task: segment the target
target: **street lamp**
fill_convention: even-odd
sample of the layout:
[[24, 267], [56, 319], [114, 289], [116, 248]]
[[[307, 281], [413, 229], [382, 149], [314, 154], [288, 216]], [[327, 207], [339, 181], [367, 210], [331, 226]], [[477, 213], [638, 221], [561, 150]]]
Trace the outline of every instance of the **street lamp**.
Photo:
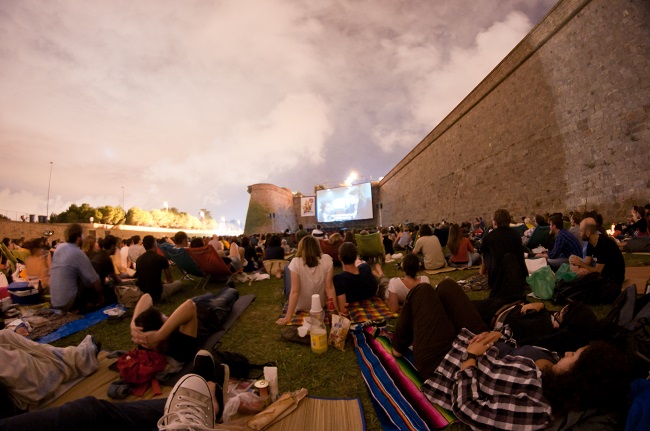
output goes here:
[[123, 208], [124, 212], [126, 212], [124, 200], [124, 186], [121, 186], [122, 190], [122, 210]]
[[51, 179], [53, 166], [53, 162], [50, 162], [51, 167], [50, 172], [48, 186], [47, 200], [46, 207], [46, 220], [49, 220], [50, 215], [49, 214], [49, 205], [50, 193]]

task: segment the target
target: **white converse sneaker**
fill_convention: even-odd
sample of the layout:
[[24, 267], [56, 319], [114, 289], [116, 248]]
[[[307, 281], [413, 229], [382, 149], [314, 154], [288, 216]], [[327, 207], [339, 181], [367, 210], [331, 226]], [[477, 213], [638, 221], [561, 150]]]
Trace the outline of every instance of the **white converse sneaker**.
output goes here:
[[157, 425], [159, 430], [173, 430], [202, 431], [213, 430], [215, 423], [212, 396], [205, 380], [201, 377], [195, 374], [189, 374], [182, 377], [176, 384], [170, 393], [166, 403], [163, 417], [159, 420]]

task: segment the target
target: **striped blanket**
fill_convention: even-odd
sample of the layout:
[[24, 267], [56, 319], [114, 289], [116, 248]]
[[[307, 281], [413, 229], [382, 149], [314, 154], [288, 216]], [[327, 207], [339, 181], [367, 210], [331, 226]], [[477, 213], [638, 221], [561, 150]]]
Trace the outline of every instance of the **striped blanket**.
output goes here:
[[412, 357], [395, 358], [391, 353], [391, 333], [372, 327], [361, 328], [357, 327], [353, 332], [356, 353], [363, 377], [369, 390], [374, 407], [382, 426], [383, 430], [430, 430], [443, 428], [456, 421], [454, 415], [441, 407], [431, 404], [419, 390], [422, 382], [412, 362]]
[[[348, 310], [350, 314], [351, 323], [361, 323], [373, 320], [378, 320], [398, 317], [397, 314], [391, 312], [385, 302], [380, 298], [376, 296], [375, 297], [361, 301], [355, 302], [350, 302], [348, 305]], [[290, 324], [301, 326], [304, 318], [309, 316], [309, 310], [297, 310], [294, 315]], [[288, 303], [285, 303], [280, 318], [284, 317], [287, 313]]]

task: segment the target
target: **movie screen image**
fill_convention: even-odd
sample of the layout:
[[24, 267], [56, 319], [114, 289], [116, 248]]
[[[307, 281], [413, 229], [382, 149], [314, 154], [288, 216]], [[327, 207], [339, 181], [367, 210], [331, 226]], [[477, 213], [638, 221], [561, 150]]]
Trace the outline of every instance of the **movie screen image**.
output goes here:
[[373, 219], [373, 209], [372, 200], [371, 183], [364, 183], [347, 187], [341, 187], [317, 191], [317, 220], [320, 222], [332, 222], [356, 220]]

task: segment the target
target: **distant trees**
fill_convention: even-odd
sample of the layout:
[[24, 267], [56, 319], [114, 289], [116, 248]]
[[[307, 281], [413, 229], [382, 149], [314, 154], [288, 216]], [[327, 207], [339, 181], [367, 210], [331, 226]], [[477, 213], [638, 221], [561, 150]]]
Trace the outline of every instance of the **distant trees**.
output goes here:
[[64, 212], [52, 215], [51, 222], [66, 223], [88, 223], [93, 216], [93, 222], [114, 225], [119, 224], [184, 229], [213, 229], [218, 225], [207, 209], [202, 209], [203, 215], [202, 219], [173, 207], [168, 209], [155, 209], [147, 211], [137, 207], [132, 207], [126, 213], [122, 207], [104, 206], [95, 209], [85, 202], [80, 206], [73, 204]]

